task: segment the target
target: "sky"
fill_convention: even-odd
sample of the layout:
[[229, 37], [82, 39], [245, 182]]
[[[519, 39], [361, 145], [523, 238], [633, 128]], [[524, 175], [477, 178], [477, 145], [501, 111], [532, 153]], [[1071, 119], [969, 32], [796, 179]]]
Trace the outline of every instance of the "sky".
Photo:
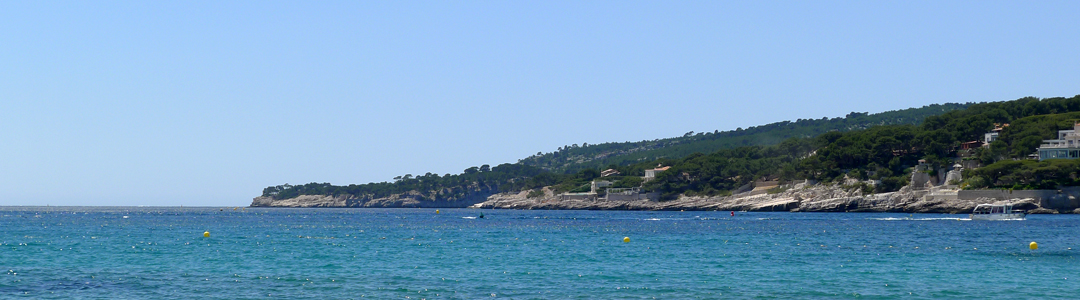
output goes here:
[[389, 181], [404, 174], [457, 174], [472, 166], [502, 164], [571, 144], [636, 141], [679, 136], [688, 131], [730, 130], [788, 120], [843, 116], [850, 112], [883, 112], [937, 103], [1002, 101], [1026, 97], [1069, 97], [1080, 94], [1080, 1], [0, 1], [0, 205], [203, 206], [247, 206], [266, 186], [323, 182], [341, 185]]

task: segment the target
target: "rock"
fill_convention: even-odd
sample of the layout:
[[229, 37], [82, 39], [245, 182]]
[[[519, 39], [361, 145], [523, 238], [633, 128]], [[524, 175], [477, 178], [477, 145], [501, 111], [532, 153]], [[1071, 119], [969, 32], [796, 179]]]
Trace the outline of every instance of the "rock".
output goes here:
[[[671, 201], [608, 201], [603, 199], [595, 200], [560, 200], [548, 189], [543, 197], [527, 198], [527, 193], [501, 194], [493, 195], [486, 200], [471, 207], [478, 208], [537, 209], [636, 210], [712, 210], [767, 211], [830, 212], [887, 212], [968, 214], [979, 204], [1001, 202], [990, 198], [981, 198], [973, 200], [961, 200], [929, 196], [927, 191], [904, 188], [897, 192], [864, 195], [857, 189], [848, 190], [839, 185], [810, 185], [798, 184], [790, 187], [782, 193], [751, 195], [747, 193], [721, 197], [683, 196]], [[1017, 209], [1031, 210], [1039, 207], [1034, 199], [1014, 199], [1007, 202], [1013, 203]]]
[[[590, 200], [572, 199], [562, 200], [549, 188], [542, 188], [543, 194], [529, 198], [530, 191], [515, 193], [493, 193], [494, 188], [478, 189], [460, 199], [430, 199], [415, 191], [381, 198], [358, 198], [351, 196], [321, 196], [307, 195], [289, 199], [276, 200], [266, 197], [255, 197], [252, 203], [252, 207], [423, 207], [428, 208], [455, 207], [512, 209], [585, 210], [688, 210], [765, 211], [832, 212], [885, 212], [969, 214], [978, 204], [1010, 202], [1015, 208], [1035, 213], [1058, 213], [1059, 211], [1041, 207], [1034, 199], [1016, 199], [1001, 201], [989, 198], [980, 198], [972, 200], [957, 200], [954, 192], [949, 194], [948, 190], [941, 190], [938, 195], [925, 190], [915, 190], [904, 186], [897, 192], [863, 195], [858, 188], [847, 189], [835, 184], [800, 184], [788, 186], [783, 192], [772, 194], [757, 194], [745, 193], [728, 196], [680, 196], [676, 199], [668, 201], [635, 200], [629, 201]], [[1080, 213], [1079, 209], [1062, 211], [1062, 213]]]
[[345, 207], [347, 198], [343, 196], [336, 197], [327, 195], [302, 195], [295, 198], [276, 200], [269, 197], [257, 197], [253, 199], [252, 207]]
[[273, 200], [271, 197], [267, 197], [262, 196], [254, 198], [252, 204], [249, 206], [254, 207], [267, 207], [272, 206]]
[[496, 190], [492, 187], [477, 187], [461, 198], [449, 198], [436, 195], [427, 195], [414, 191], [377, 198], [371, 196], [359, 197], [348, 195], [331, 196], [327, 195], [302, 195], [294, 198], [282, 199], [273, 199], [269, 197], [257, 197], [253, 199], [251, 206], [256, 207], [369, 207], [392, 208], [452, 208], [457, 207], [461, 208], [468, 207], [474, 204], [486, 201]]
[[1057, 214], [1060, 213], [1056, 210], [1044, 208], [1039, 207], [1041, 208], [1033, 209], [1028, 211], [1029, 214]]

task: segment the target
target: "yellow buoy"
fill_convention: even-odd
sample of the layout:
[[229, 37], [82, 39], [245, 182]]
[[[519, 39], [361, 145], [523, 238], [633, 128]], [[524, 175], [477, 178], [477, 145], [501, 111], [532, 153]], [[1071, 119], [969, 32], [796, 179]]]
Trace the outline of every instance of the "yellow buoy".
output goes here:
[[204, 237], [209, 237], [210, 235], [209, 231], [205, 231], [203, 234]]
[[437, 215], [438, 213], [439, 215], [440, 211], [438, 209], [435, 211]]
[[630, 242], [630, 238], [628, 237], [624, 237], [623, 240], [624, 243], [628, 243]]
[[1037, 250], [1038, 248], [1038, 244], [1034, 241], [1029, 244], [1029, 248], [1032, 250]]

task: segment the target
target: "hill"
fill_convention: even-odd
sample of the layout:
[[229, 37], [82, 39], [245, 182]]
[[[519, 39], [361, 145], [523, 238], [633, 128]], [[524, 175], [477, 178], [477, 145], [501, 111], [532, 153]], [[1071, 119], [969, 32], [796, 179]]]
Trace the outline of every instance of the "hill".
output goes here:
[[[1041, 99], [1028, 97], [1010, 101], [974, 104], [967, 108], [927, 117], [921, 125], [889, 125], [845, 132], [829, 132], [810, 139], [790, 139], [776, 145], [744, 147], [722, 150], [708, 154], [695, 154], [663, 164], [671, 167], [643, 186], [646, 191], [661, 192], [668, 200], [680, 195], [721, 195], [759, 178], [786, 180], [810, 179], [822, 182], [843, 182], [845, 178], [880, 181], [875, 186], [863, 186], [870, 193], [892, 192], [909, 183], [913, 168], [922, 161], [929, 176], [936, 176], [939, 170], [950, 168], [962, 156], [975, 160], [998, 173], [988, 174], [984, 171], [968, 170], [971, 187], [997, 187], [1032, 188], [1073, 182], [1075, 177], [1068, 172], [1076, 169], [1072, 164], [1029, 161], [1019, 165], [1028, 167], [1018, 169], [1013, 161], [1024, 159], [1034, 152], [1043, 139], [1054, 138], [1057, 130], [1070, 129], [1080, 114], [1080, 95], [1069, 98], [1053, 98]], [[1012, 123], [990, 147], [980, 147], [959, 153], [961, 143], [979, 140], [997, 124]]]
[[[304, 195], [324, 195], [338, 197], [345, 206], [392, 206], [429, 207], [435, 202], [463, 206], [496, 193], [523, 192], [539, 197], [553, 193], [589, 191], [591, 180], [601, 177], [600, 166], [616, 168], [623, 176], [604, 177], [616, 188], [639, 188], [645, 192], [660, 194], [662, 200], [681, 196], [711, 196], [728, 194], [757, 179], [790, 180], [808, 179], [821, 182], [847, 182], [851, 179], [874, 180], [874, 185], [863, 183], [855, 187], [867, 193], [891, 192], [909, 184], [913, 167], [922, 162], [929, 175], [955, 164], [960, 143], [978, 140], [997, 124], [1012, 123], [991, 146], [965, 150], [963, 155], [987, 165], [983, 170], [999, 170], [992, 174], [967, 171], [964, 184], [973, 187], [998, 187], [1029, 188], [1074, 183], [1076, 175], [1062, 174], [1079, 168], [1071, 164], [1034, 162], [1010, 163], [1032, 153], [1043, 139], [1052, 138], [1057, 130], [1069, 128], [1080, 115], [1080, 95], [1069, 98], [1026, 98], [1000, 102], [934, 105], [916, 109], [878, 114], [853, 113], [844, 118], [782, 122], [735, 131], [694, 134], [690, 133], [678, 138], [630, 143], [614, 143], [565, 147], [554, 153], [537, 155], [515, 164], [473, 167], [457, 175], [427, 174], [415, 177], [408, 175], [389, 182], [342, 186], [314, 183], [297, 186], [285, 185], [268, 187], [254, 204], [261, 205]], [[659, 165], [670, 167], [645, 183], [640, 174]], [[918, 114], [926, 114], [922, 122], [908, 120]], [[784, 137], [779, 143], [765, 144]]]
[[625, 165], [664, 158], [678, 159], [694, 153], [709, 153], [719, 150], [739, 147], [773, 145], [790, 138], [810, 138], [826, 132], [835, 131], [843, 132], [870, 128], [875, 126], [898, 125], [918, 125], [928, 116], [940, 115], [952, 111], [966, 108], [974, 103], [945, 103], [872, 114], [852, 112], [842, 118], [802, 119], [774, 123], [729, 131], [699, 132], [689, 132], [679, 137], [633, 142], [617, 142], [597, 144], [569, 145], [549, 153], [541, 153], [519, 160], [520, 164], [537, 167], [557, 173], [573, 173], [583, 169], [594, 168], [605, 168], [610, 165]]

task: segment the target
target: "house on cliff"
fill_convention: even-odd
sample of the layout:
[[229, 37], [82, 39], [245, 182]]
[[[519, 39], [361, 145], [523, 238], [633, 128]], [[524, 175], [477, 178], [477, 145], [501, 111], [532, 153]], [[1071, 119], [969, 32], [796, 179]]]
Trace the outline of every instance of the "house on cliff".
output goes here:
[[1039, 160], [1052, 159], [1073, 159], [1080, 158], [1080, 133], [1080, 123], [1074, 123], [1074, 128], [1070, 130], [1058, 130], [1058, 139], [1048, 140], [1043, 140], [1041, 145], [1037, 150], [1036, 155]]
[[656, 175], [671, 168], [670, 166], [664, 167], [659, 167], [659, 164], [658, 167], [654, 169], [651, 169], [645, 170], [645, 174], [642, 181], [647, 182], [654, 179], [655, 179]]
[[999, 138], [1000, 134], [1004, 129], [1004, 128], [1009, 126], [1009, 124], [999, 124], [1001, 125], [995, 123], [995, 128], [989, 132], [984, 135], [983, 145], [988, 147], [991, 143]]

